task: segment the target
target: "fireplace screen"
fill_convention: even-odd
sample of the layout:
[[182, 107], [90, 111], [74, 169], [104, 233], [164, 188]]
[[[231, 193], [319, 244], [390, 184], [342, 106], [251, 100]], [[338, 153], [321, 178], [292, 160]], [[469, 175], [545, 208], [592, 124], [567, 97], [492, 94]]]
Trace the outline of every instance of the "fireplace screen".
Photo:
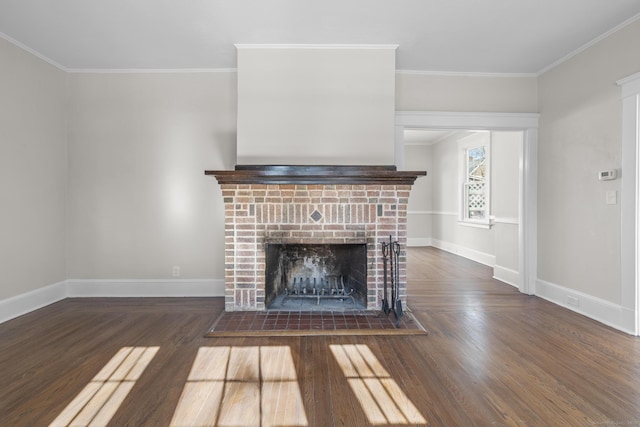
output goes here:
[[265, 255], [265, 304], [268, 309], [293, 310], [359, 310], [366, 309], [367, 293], [367, 255], [366, 244], [267, 244]]

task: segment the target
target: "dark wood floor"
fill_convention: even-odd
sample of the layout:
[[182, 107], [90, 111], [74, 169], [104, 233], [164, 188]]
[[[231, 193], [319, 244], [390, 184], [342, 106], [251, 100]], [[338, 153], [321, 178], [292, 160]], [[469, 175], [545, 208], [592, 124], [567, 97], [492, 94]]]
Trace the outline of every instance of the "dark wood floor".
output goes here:
[[[290, 349], [299, 392], [301, 415], [309, 426], [406, 425], [417, 419], [405, 413], [394, 419], [384, 406], [394, 406], [392, 398], [401, 395], [394, 408], [402, 412], [403, 401], [431, 426], [555, 426], [640, 425], [640, 340], [617, 331], [535, 297], [522, 295], [514, 288], [491, 279], [491, 269], [433, 248], [410, 248], [409, 253], [409, 307], [429, 331], [429, 336], [335, 337], [202, 338], [223, 308], [222, 299], [68, 299], [0, 325], [0, 426], [48, 426], [93, 379], [118, 351], [125, 347], [160, 347], [111, 418], [110, 426], [169, 426], [180, 400], [200, 347], [222, 347], [231, 349], [276, 347]], [[389, 375], [385, 380], [367, 378], [362, 371], [348, 373], [334, 350], [348, 352], [355, 348], [366, 349], [369, 366], [379, 365]], [[377, 408], [368, 407], [356, 384], [370, 385]], [[261, 411], [274, 404], [271, 393], [261, 396]], [[373, 381], [386, 386], [388, 394], [376, 394]], [[246, 410], [243, 425], [261, 417]], [[222, 426], [225, 422], [219, 413], [213, 421]]]

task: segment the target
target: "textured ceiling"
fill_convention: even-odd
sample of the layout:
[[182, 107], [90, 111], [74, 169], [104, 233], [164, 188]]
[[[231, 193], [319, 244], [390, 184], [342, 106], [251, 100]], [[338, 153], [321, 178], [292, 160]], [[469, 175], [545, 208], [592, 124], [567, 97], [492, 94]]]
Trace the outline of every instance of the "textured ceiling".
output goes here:
[[74, 70], [97, 69], [227, 69], [236, 67], [236, 44], [398, 44], [396, 69], [434, 72], [536, 74], [617, 27], [636, 18], [640, 11], [640, 0], [320, 0], [196, 0], [180, 1], [158, 0], [0, 0], [0, 31], [4, 37], [66, 69]]

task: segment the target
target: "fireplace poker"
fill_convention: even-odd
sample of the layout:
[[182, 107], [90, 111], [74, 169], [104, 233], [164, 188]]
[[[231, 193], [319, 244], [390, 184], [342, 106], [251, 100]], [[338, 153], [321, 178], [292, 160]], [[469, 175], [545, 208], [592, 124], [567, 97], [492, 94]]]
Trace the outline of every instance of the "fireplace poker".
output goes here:
[[[394, 259], [394, 254], [392, 236], [389, 236], [389, 246], [388, 244], [389, 250], [390, 269], [391, 291], [391, 310], [393, 310], [395, 315], [396, 299], [396, 286], [395, 282]], [[397, 264], [396, 267], [397, 269]]]
[[387, 265], [389, 252], [389, 248], [386, 242], [382, 242], [383, 266], [383, 273], [384, 293], [382, 303], [382, 310], [385, 315], [389, 316], [390, 308], [388, 299], [387, 278]]
[[396, 290], [395, 294], [396, 298], [396, 303], [394, 307], [394, 314], [396, 318], [396, 326], [400, 325], [399, 324], [399, 320], [403, 315], [403, 311], [402, 302], [400, 296], [400, 286], [399, 288], [400, 278], [398, 266], [398, 263], [400, 251], [400, 246], [398, 242], [394, 242], [392, 249], [393, 250], [396, 263], [396, 267], [395, 274], [396, 274], [395, 281]]

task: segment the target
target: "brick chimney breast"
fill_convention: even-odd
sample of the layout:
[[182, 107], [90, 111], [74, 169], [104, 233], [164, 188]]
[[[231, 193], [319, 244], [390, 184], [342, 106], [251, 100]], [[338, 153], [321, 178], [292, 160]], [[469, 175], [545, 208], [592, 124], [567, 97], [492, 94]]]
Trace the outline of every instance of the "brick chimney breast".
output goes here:
[[426, 172], [396, 171], [395, 166], [280, 166], [238, 165], [234, 171], [204, 171], [208, 175], [214, 175], [220, 184], [225, 207], [225, 311], [266, 310], [265, 299], [265, 248], [267, 244], [366, 244], [366, 310], [379, 311], [383, 288], [383, 264], [380, 252], [381, 243], [391, 238], [398, 241], [402, 249], [398, 262], [400, 297], [406, 304], [406, 277], [407, 205], [412, 184], [418, 176], [425, 176]]

